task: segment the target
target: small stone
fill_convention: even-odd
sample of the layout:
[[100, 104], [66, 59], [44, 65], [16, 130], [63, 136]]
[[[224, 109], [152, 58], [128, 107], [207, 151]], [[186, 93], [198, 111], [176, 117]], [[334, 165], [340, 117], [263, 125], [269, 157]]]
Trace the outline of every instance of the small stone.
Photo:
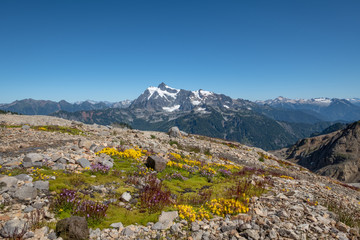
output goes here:
[[257, 231], [255, 230], [247, 229], [244, 233], [245, 236], [248, 237], [252, 238], [252, 239], [256, 240], [260, 239], [260, 237]]
[[349, 227], [345, 225], [345, 224], [341, 222], [337, 222], [336, 224], [336, 228], [342, 232], [347, 232], [348, 231]]
[[192, 231], [196, 231], [200, 230], [200, 227], [198, 223], [196, 222], [192, 222], [191, 225], [191, 229]]
[[37, 153], [28, 153], [23, 160], [23, 162], [37, 162], [43, 160], [43, 156]]
[[128, 192], [124, 192], [121, 197], [124, 201], [129, 202], [131, 199], [132, 198], [130, 193]]
[[76, 160], [76, 164], [77, 163], [83, 168], [89, 167], [91, 166], [89, 161], [88, 160], [84, 158], [79, 158], [81, 159]]
[[34, 209], [35, 211], [35, 208], [31, 206], [26, 206], [28, 207], [25, 207], [24, 211], [23, 209], [24, 213], [28, 213], [33, 211]]
[[48, 191], [49, 189], [49, 182], [47, 181], [36, 181], [33, 183], [35, 188], [40, 190], [44, 190]]
[[128, 226], [129, 227], [124, 228], [123, 232], [122, 230], [122, 235], [129, 237], [133, 235], [134, 235], [134, 231]]
[[119, 230], [123, 228], [124, 228], [123, 224], [120, 222], [116, 223], [112, 223], [110, 226], [111, 227]]
[[23, 125], [22, 128], [24, 130], [29, 130], [30, 128], [30, 126], [28, 125]]

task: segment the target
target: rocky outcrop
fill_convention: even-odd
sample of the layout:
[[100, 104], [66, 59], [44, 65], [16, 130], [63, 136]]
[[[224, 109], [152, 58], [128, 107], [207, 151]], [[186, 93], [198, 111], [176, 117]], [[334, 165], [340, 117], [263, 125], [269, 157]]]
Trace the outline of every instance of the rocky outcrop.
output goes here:
[[299, 141], [293, 146], [288, 149], [285, 154], [287, 159], [296, 161], [300, 165], [305, 167], [322, 175], [333, 177], [345, 182], [360, 182], [360, 121], [348, 125], [345, 129], [337, 131], [332, 133], [311, 138], [304, 139]]

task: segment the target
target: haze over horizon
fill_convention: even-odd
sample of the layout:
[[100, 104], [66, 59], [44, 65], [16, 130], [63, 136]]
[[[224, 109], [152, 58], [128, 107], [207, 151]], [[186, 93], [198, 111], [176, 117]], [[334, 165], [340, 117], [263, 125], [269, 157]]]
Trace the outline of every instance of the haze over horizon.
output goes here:
[[0, 1], [0, 76], [1, 88], [0, 103], [9, 103], [13, 101], [28, 98], [58, 101], [63, 99], [70, 102], [87, 100], [118, 102], [127, 99], [134, 99], [150, 86], [156, 86], [162, 82], [174, 88], [192, 90], [202, 89], [252, 101], [271, 99], [281, 96], [294, 99], [323, 97], [336, 98], [359, 98], [360, 80], [360, 2], [353, 0], [344, 2], [328, 0], [310, 1], [288, 0], [243, 2], [237, 1], [133, 1], [129, 2], [109, 1], [47, 1], [43, 0], [29, 1]]

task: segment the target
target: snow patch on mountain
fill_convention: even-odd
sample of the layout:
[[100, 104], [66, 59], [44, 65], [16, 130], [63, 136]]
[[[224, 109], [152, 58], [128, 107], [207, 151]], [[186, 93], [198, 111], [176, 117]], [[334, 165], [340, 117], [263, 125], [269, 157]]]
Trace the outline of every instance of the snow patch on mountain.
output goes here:
[[163, 107], [163, 110], [168, 112], [172, 112], [178, 110], [179, 110], [180, 106], [181, 105], [176, 105], [172, 107]]
[[155, 93], [159, 94], [157, 95], [163, 98], [164, 97], [168, 98], [169, 97], [175, 99], [180, 90], [168, 87], [169, 86], [166, 86], [168, 89], [175, 90], [175, 92], [171, 92], [164, 90], [161, 89], [157, 87], [150, 87], [146, 90], [148, 90], [150, 94], [147, 99], [149, 100]]

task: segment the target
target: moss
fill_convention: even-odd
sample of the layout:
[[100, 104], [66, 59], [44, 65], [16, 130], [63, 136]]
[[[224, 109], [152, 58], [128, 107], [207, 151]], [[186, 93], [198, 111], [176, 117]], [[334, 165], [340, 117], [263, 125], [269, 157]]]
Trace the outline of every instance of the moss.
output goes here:
[[73, 135], [85, 135], [85, 132], [84, 132], [79, 129], [72, 127], [57, 126], [53, 125], [46, 125], [42, 126], [35, 126], [31, 127], [32, 129], [37, 130], [43, 131], [56, 132], [67, 133]]
[[124, 208], [113, 205], [110, 205], [107, 212], [107, 216], [104, 220], [103, 222], [98, 225], [89, 227], [97, 227], [101, 229], [106, 228], [108, 228], [112, 223], [121, 222], [125, 226], [137, 223], [142, 225], [146, 225], [149, 222], [157, 222], [159, 217], [160, 213], [156, 213], [150, 214], [149, 213], [145, 211], [141, 211], [138, 209], [128, 210]]
[[171, 180], [164, 180], [163, 182], [164, 186], [168, 188], [172, 193], [182, 193], [190, 190], [195, 191], [196, 191], [204, 187], [205, 186], [210, 185], [205, 177], [195, 176], [184, 181], [175, 179]]

